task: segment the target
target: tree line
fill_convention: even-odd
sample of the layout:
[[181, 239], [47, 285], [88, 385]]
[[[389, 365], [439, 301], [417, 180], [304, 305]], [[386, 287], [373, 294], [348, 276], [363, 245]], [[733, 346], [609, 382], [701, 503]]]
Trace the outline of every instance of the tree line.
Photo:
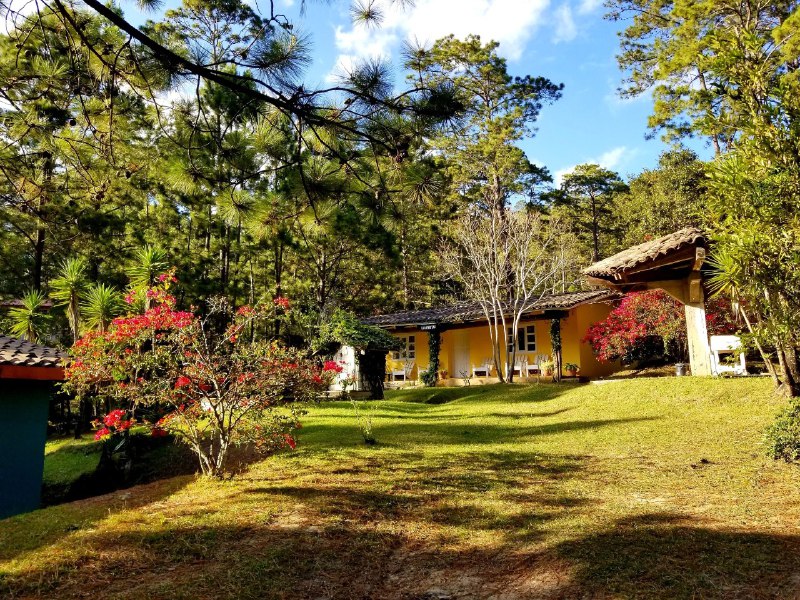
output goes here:
[[[328, 89], [305, 89], [302, 71], [308, 61], [307, 38], [281, 15], [259, 14], [245, 2], [188, 2], [134, 32], [122, 13], [53, 2], [26, 16], [4, 8], [14, 27], [0, 41], [1, 134], [5, 142], [0, 159], [0, 255], [0, 295], [23, 301], [5, 313], [7, 331], [69, 343], [83, 327], [100, 327], [121, 310], [118, 294], [150, 260], [175, 266], [181, 280], [180, 303], [199, 306], [215, 295], [229, 296], [234, 305], [289, 295], [314, 320], [338, 306], [361, 314], [441, 303], [464, 295], [464, 283], [448, 276], [439, 259], [442, 240], [460, 216], [474, 208], [486, 213], [519, 209], [567, 223], [574, 243], [560, 250], [571, 257], [550, 287], [559, 292], [579, 286], [578, 268], [629, 244], [697, 221], [703, 201], [703, 165], [687, 150], [666, 153], [659, 167], [624, 183], [618, 174], [595, 165], [579, 166], [556, 187], [546, 167], [532, 164], [516, 144], [533, 133], [539, 113], [563, 94], [561, 85], [537, 76], [512, 77], [494, 42], [446, 38], [429, 47], [406, 48], [403, 65], [408, 74], [404, 90], [398, 93], [385, 63], [364, 62]], [[44, 313], [49, 298], [66, 309]]]

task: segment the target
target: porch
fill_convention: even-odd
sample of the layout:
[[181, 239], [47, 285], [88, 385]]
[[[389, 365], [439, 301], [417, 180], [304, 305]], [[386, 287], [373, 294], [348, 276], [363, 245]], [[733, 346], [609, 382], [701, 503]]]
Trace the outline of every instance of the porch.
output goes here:
[[[401, 341], [401, 349], [387, 355], [386, 382], [388, 387], [418, 384], [422, 373], [428, 369], [431, 361], [429, 346], [431, 335], [440, 335], [438, 385], [446, 386], [479, 385], [499, 382], [493, 357], [490, 330], [485, 320], [479, 317], [468, 322], [441, 324], [423, 324], [396, 328], [391, 333]], [[516, 352], [513, 368], [515, 381], [532, 382], [552, 376], [553, 349], [550, 334], [551, 323], [556, 320], [560, 323], [562, 343], [562, 377], [597, 377], [609, 374], [618, 367], [614, 363], [598, 363], [589, 345], [581, 342], [589, 325], [604, 318], [610, 310], [610, 304], [597, 302], [574, 306], [567, 310], [546, 310], [529, 314], [520, 324], [513, 342]], [[510, 345], [501, 358], [506, 372], [511, 349]], [[567, 370], [567, 365], [578, 367], [577, 373]]]

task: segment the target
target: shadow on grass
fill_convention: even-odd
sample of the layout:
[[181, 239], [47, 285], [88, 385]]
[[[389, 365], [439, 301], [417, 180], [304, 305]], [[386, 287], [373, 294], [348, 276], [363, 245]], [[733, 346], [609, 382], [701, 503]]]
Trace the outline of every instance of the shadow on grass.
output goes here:
[[[434, 535], [419, 535], [419, 528], [377, 527], [374, 523], [356, 518], [309, 523], [299, 519], [276, 519], [270, 523], [246, 526], [199, 525], [195, 527], [168, 524], [109, 537], [97, 532], [73, 555], [18, 576], [0, 575], [0, 594], [9, 598], [28, 596], [59, 598], [93, 597], [137, 599], [242, 598], [379, 598], [383, 600], [430, 600], [434, 598], [539, 598], [564, 600], [573, 598], [738, 599], [796, 598], [800, 540], [796, 536], [712, 530], [687, 523], [674, 516], [652, 515], [617, 524], [614, 529], [560, 545], [554, 551], [519, 542], [502, 531], [538, 525], [533, 515], [494, 524], [501, 544], [477, 546]], [[470, 509], [465, 516], [479, 520], [485, 518], [479, 509]], [[449, 514], [433, 512], [430, 517], [449, 520]]]
[[198, 470], [197, 458], [187, 446], [175, 443], [171, 438], [153, 438], [147, 435], [139, 434], [131, 436], [131, 451], [134, 455], [131, 471], [125, 475], [112, 469], [103, 471], [97, 470], [101, 449], [100, 444], [73, 446], [65, 445], [49, 453], [45, 458], [45, 471], [62, 468], [68, 474], [72, 471], [72, 479], [68, 476], [59, 481], [45, 481], [42, 488], [42, 506], [49, 506], [96, 496], [141, 484], [182, 475], [193, 474]]
[[[446, 444], [492, 444], [524, 441], [533, 437], [622, 425], [659, 420], [659, 417], [637, 417], [613, 419], [578, 420], [530, 426], [501, 425], [484, 423], [462, 418], [452, 421], [442, 418], [440, 423], [421, 422], [417, 419], [410, 423], [397, 422], [396, 417], [379, 412], [374, 415], [377, 419], [385, 419], [391, 422], [378, 422], [374, 424], [374, 434], [380, 446], [406, 448], [412, 446], [434, 446]], [[343, 442], [350, 441], [354, 444], [358, 443], [360, 434], [354, 419], [348, 415], [345, 424], [314, 424], [304, 427], [301, 439], [319, 447], [329, 443], [340, 447]]]
[[[480, 453], [478, 454], [456, 454], [439, 464], [426, 462], [422, 454], [407, 453], [400, 462], [394, 457], [351, 462], [346, 469], [334, 467], [326, 472], [316, 472], [314, 485], [283, 485], [280, 480], [261, 485], [262, 480], [253, 479], [254, 486], [242, 493], [275, 498], [281, 504], [313, 510], [324, 518], [376, 522], [387, 519], [400, 523], [416, 523], [420, 526], [440, 525], [504, 535], [510, 539], [531, 541], [541, 538], [541, 527], [554, 516], [561, 517], [588, 504], [588, 500], [566, 497], [553, 486], [563, 479], [576, 477], [583, 471], [587, 457], [513, 452]], [[500, 505], [487, 504], [487, 492], [493, 492], [493, 502], [500, 501]]]
[[737, 599], [800, 598], [800, 536], [701, 527], [681, 515], [669, 514], [649, 514], [619, 521], [611, 529], [560, 545], [555, 552], [573, 565], [573, 584], [583, 597], [602, 598], [612, 597], [670, 599]]
[[[0, 596], [140, 598], [335, 598], [426, 599], [439, 574], [471, 573], [471, 593], [482, 597], [486, 586], [504, 585], [491, 577], [507, 577], [498, 564], [509, 570], [520, 560], [516, 550], [498, 563], [498, 548], [463, 550], [464, 532], [481, 533], [513, 545], [539, 542], [544, 536], [543, 526], [556, 516], [583, 506], [581, 499], [566, 500], [538, 484], [578, 475], [584, 458], [527, 454], [491, 453], [477, 457], [460, 454], [445, 466], [423, 463], [424, 457], [410, 453], [408, 461], [380, 464], [371, 460], [314, 474], [313, 482], [288, 486], [278, 479], [273, 486], [256, 479], [239, 481], [242, 487], [225, 500], [242, 508], [228, 512], [204, 505], [181, 504], [162, 514], [134, 519], [123, 533], [86, 528], [70, 552], [48, 554], [46, 559], [19, 574], [0, 576]], [[485, 491], [502, 486], [512, 494], [517, 487], [531, 486], [525, 504], [513, 504], [513, 496], [501, 510], [485, 504]], [[261, 517], [251, 512], [252, 507], [266, 507]]]
[[469, 402], [507, 402], [517, 400], [522, 400], [526, 402], [539, 402], [553, 399], [574, 388], [574, 385], [554, 384], [491, 384], [484, 385], [444, 388], [440, 387], [434, 388], [421, 387], [387, 392], [386, 400], [394, 402], [401, 402], [434, 405], [440, 405], [458, 401]]
[[[0, 561], [10, 560], [27, 553], [55, 543], [64, 538], [82, 530], [93, 528], [95, 524], [115, 512], [145, 507], [161, 500], [180, 490], [195, 478], [188, 476], [184, 476], [139, 486], [131, 490], [123, 490], [82, 501], [70, 503], [8, 518], [0, 521]], [[0, 584], [4, 574], [0, 570]]]

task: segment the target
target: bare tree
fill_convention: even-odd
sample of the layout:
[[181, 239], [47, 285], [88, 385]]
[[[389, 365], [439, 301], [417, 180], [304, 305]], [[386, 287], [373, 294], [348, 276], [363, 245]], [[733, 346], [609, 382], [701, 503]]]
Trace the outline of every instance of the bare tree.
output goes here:
[[571, 239], [562, 223], [557, 220], [545, 221], [540, 214], [528, 211], [475, 211], [466, 213], [453, 224], [449, 241], [445, 243], [440, 256], [443, 267], [450, 276], [462, 284], [467, 297], [479, 303], [488, 323], [495, 367], [501, 382], [513, 382], [513, 365], [516, 360], [516, 344], [509, 344], [509, 329], [512, 341], [516, 339], [522, 316], [534, 309], [538, 301], [560, 283], [564, 273], [570, 271], [568, 262], [573, 254], [561, 247]]

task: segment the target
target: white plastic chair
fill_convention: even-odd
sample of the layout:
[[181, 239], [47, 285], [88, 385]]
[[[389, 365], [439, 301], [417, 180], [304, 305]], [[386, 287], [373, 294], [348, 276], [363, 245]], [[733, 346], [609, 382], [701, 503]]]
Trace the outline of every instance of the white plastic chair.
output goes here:
[[482, 365], [477, 366], [473, 365], [472, 368], [472, 373], [473, 377], [490, 377], [493, 366], [493, 359], [486, 359]]

